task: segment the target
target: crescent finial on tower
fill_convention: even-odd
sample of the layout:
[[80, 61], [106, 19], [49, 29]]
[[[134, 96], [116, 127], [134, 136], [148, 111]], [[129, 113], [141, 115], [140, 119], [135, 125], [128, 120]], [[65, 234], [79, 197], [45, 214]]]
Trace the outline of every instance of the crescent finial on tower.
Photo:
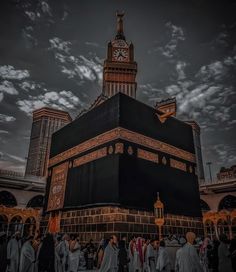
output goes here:
[[116, 39], [121, 39], [125, 40], [124, 32], [123, 27], [123, 18], [125, 13], [123, 12], [116, 11], [118, 12], [116, 12], [117, 22], [117, 30]]

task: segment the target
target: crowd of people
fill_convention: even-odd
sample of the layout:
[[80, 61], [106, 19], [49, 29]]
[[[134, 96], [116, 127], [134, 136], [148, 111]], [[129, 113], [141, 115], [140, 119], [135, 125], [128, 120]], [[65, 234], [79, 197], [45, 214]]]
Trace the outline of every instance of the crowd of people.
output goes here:
[[43, 238], [41, 235], [31, 236], [21, 238], [20, 233], [18, 231], [8, 240], [4, 232], [0, 232], [0, 272], [73, 272], [89, 270], [93, 270], [94, 266], [94, 260], [95, 246], [92, 240], [82, 247], [79, 242], [79, 238], [75, 235], [66, 235], [68, 234], [60, 235], [61, 234], [53, 235], [48, 233]]
[[203, 240], [196, 237], [194, 233], [188, 232], [185, 237], [170, 236], [160, 241], [154, 239], [150, 240], [139, 237], [133, 237], [127, 246], [125, 237], [118, 242], [116, 236], [112, 236], [102, 255], [101, 262], [97, 262], [101, 272], [156, 272], [169, 272], [173, 271], [180, 272], [232, 272], [236, 271], [236, 239], [229, 241], [226, 235], [222, 234], [219, 240], [217, 239], [210, 240], [208, 237]]
[[236, 240], [229, 241], [226, 235], [221, 235], [219, 240], [215, 239], [212, 240], [207, 237], [203, 240], [196, 238], [194, 233], [188, 232], [185, 237], [170, 236], [165, 238], [160, 241], [156, 239], [147, 239], [133, 236], [129, 242], [125, 236], [118, 241], [117, 237], [113, 235], [107, 239], [103, 239], [97, 247], [91, 239], [87, 244], [81, 245], [78, 235], [59, 234], [55, 235], [47, 234], [43, 237], [39, 235], [22, 238], [20, 232], [16, 232], [8, 241], [4, 232], [0, 232], [0, 272], [75, 272], [89, 270], [96, 270], [102, 272], [169, 272], [173, 271], [182, 272], [231, 272], [236, 271]]

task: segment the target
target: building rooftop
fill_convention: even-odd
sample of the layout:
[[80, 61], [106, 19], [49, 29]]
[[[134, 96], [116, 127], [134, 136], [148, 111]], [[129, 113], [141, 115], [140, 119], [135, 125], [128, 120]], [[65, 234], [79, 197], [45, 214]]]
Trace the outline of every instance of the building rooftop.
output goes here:
[[0, 169], [0, 187], [6, 188], [19, 189], [44, 193], [46, 185], [46, 178], [39, 177], [33, 176], [25, 176], [22, 174], [24, 173], [11, 171]]
[[53, 108], [45, 107], [38, 109], [33, 111], [33, 119], [35, 119], [44, 116], [48, 116], [57, 117], [63, 119], [64, 119], [71, 122], [72, 120], [72, 118], [68, 112], [61, 110]]

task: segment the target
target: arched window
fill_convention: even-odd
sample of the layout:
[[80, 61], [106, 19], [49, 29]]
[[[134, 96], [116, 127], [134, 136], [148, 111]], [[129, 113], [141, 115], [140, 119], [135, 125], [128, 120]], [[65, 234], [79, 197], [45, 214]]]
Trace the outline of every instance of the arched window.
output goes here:
[[35, 208], [39, 208], [43, 207], [44, 197], [42, 195], [38, 195], [36, 196], [31, 199], [30, 200], [27, 205], [27, 208], [31, 208], [29, 207]]
[[232, 210], [236, 208], [236, 197], [231, 195], [228, 195], [226, 196], [220, 201], [219, 206], [219, 210], [223, 210], [224, 209], [228, 210]]
[[1, 231], [6, 232], [7, 231], [8, 219], [6, 215], [0, 215], [0, 232], [3, 232]]
[[0, 194], [0, 205], [3, 205], [7, 207], [12, 207], [17, 206], [17, 202], [16, 199], [13, 194], [7, 191], [1, 191]]
[[210, 207], [209, 206], [204, 200], [200, 199], [200, 202], [201, 210], [204, 212], [210, 211]]

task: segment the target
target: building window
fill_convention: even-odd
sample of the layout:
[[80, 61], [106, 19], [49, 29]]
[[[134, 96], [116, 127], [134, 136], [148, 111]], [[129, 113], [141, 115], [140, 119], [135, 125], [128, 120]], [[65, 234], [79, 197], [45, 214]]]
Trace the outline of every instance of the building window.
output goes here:
[[3, 205], [7, 207], [13, 207], [17, 206], [17, 202], [16, 199], [13, 194], [7, 191], [1, 191], [0, 194], [0, 205]]
[[202, 212], [205, 212], [210, 211], [210, 207], [209, 206], [204, 200], [200, 199], [200, 204]]
[[43, 207], [44, 199], [45, 198], [41, 195], [38, 195], [36, 196], [31, 199], [30, 200], [27, 205], [27, 208], [31, 207], [32, 208], [39, 208]]
[[236, 208], [236, 197], [231, 195], [227, 195], [229, 196], [226, 196], [220, 201], [219, 206], [219, 210], [223, 210], [224, 209], [228, 210], [232, 210]]

